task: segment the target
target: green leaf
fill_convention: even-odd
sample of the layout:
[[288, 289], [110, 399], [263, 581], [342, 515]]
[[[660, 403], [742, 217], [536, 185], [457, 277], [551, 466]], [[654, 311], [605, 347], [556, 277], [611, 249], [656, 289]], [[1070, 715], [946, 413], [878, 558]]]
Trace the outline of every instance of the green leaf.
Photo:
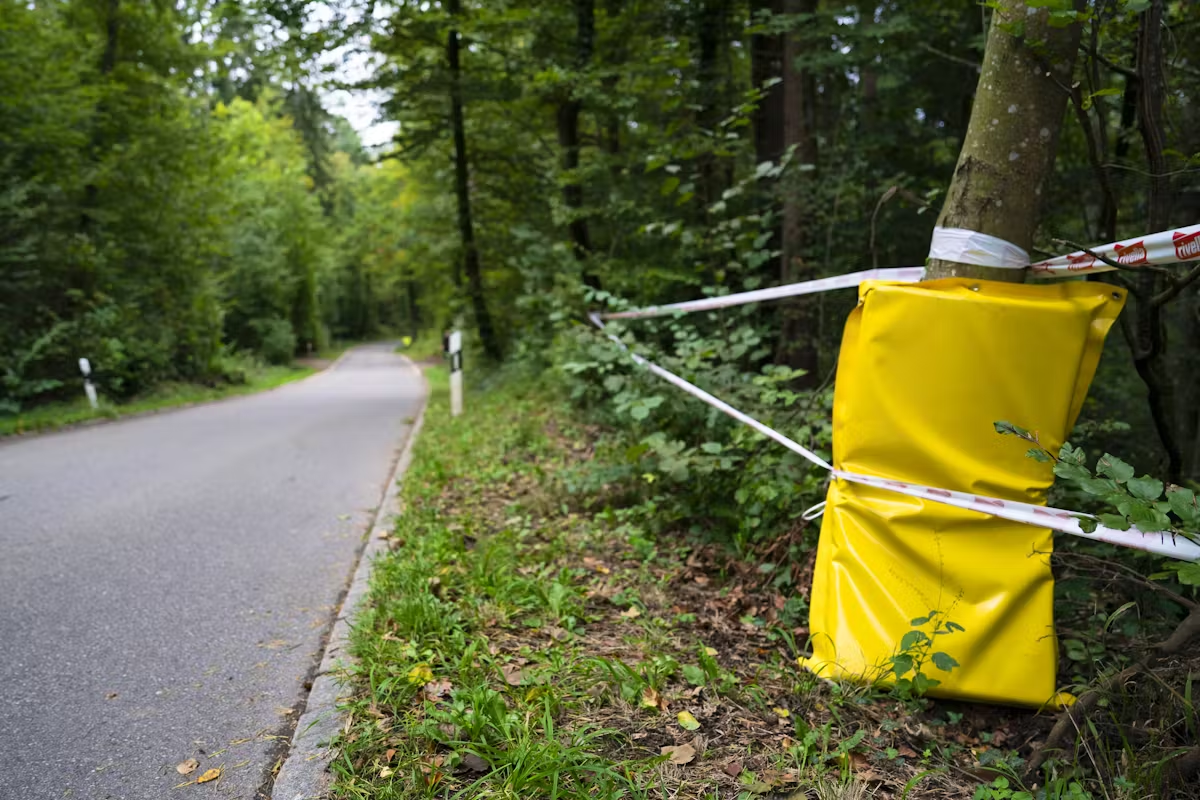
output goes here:
[[949, 672], [960, 665], [955, 659], [948, 654], [943, 652], [934, 652], [931, 657], [933, 663], [936, 668], [945, 672]]
[[1092, 475], [1086, 468], [1065, 460], [1060, 460], [1055, 465], [1053, 469], [1054, 474], [1063, 479], [1077, 482], [1092, 479]]
[[1031, 459], [1040, 462], [1045, 463], [1053, 461], [1052, 456], [1041, 448], [1031, 448], [1026, 452], [1026, 456]]
[[1015, 435], [1024, 438], [1031, 438], [1031, 434], [1026, 430], [1009, 422], [1001, 420], [993, 423], [994, 428], [997, 433], [1003, 435]]
[[1158, 499], [1162, 494], [1164, 486], [1162, 482], [1147, 475], [1141, 477], [1136, 479], [1132, 478], [1127, 481], [1126, 485], [1129, 491], [1133, 496], [1143, 500], [1152, 501]]
[[706, 681], [706, 674], [703, 669], [695, 665], [685, 665], [682, 669], [683, 677], [690, 683], [695, 686], [703, 686]]
[[1097, 472], [1102, 475], [1105, 475], [1119, 482], [1125, 482], [1134, 476], [1135, 472], [1133, 467], [1115, 456], [1105, 453], [1097, 463]]
[[1131, 525], [1127, 517], [1122, 515], [1106, 513], [1096, 515], [1100, 524], [1112, 529], [1124, 531], [1129, 529]]
[[677, 189], [681, 182], [679, 177], [673, 175], [667, 177], [663, 182], [660, 189], [660, 193], [665, 196], [671, 194]]
[[1078, 485], [1084, 492], [1100, 497], [1106, 497], [1115, 494], [1122, 494], [1120, 485], [1114, 480], [1103, 478], [1089, 478], [1076, 481]]
[[1166, 498], [1172, 511], [1183, 521], [1185, 525], [1192, 528], [1200, 527], [1200, 509], [1193, 491], [1182, 487], [1174, 487], [1167, 493]]
[[1200, 586], [1200, 563], [1185, 563], [1179, 565], [1177, 569], [1177, 577], [1181, 584], [1192, 586]]
[[911, 656], [902, 654], [891, 658], [892, 671], [897, 678], [900, 678], [912, 670], [913, 664], [913, 660]]
[[949, 631], [965, 632], [965, 628], [957, 623], [950, 621], [945, 622], [945, 626]]
[[722, 452], [724, 448], [722, 444], [718, 442], [706, 442], [701, 445], [701, 450], [706, 453], [713, 454], [718, 454]]
[[930, 616], [924, 616], [913, 619], [910, 624], [913, 627], [918, 627], [926, 625], [930, 620]]
[[682, 711], [677, 714], [677, 719], [680, 726], [686, 730], [693, 731], [700, 729], [701, 725], [691, 713], [687, 711]]
[[1158, 510], [1140, 502], [1134, 502], [1128, 515], [1133, 524], [1144, 532], [1157, 532], [1170, 530], [1171, 524], [1169, 517]]
[[940, 685], [940, 681], [929, 677], [921, 673], [916, 673], [912, 680], [912, 688], [914, 693], [918, 695], [923, 695], [936, 686]]
[[1096, 531], [1099, 524], [1095, 518], [1084, 516], [1076, 516], [1080, 529], [1087, 533], [1092, 533]]
[[911, 650], [918, 645], [929, 642], [929, 638], [924, 632], [917, 630], [911, 630], [904, 635], [901, 641], [900, 649], [903, 653]]

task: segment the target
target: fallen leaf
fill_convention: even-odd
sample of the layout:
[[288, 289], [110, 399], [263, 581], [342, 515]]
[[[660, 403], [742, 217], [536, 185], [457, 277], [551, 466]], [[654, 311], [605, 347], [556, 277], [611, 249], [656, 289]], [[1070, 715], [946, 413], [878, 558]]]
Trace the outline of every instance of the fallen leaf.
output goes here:
[[115, 699], [120, 695], [116, 692], [110, 692], [105, 695], [105, 700], [111, 700]]
[[641, 698], [641, 706], [646, 708], [657, 709], [661, 701], [661, 697], [658, 691], [651, 687], [647, 687], [643, 692]]
[[453, 687], [451, 682], [445, 679], [431, 682], [426, 684], [423, 690], [425, 697], [429, 700], [434, 702], [447, 696], [451, 693]]
[[545, 631], [552, 640], [560, 641], [566, 640], [570, 636], [570, 632], [563, 628], [556, 626], [551, 626], [545, 629]]
[[176, 765], [176, 771], [182, 775], [188, 775], [195, 771], [199, 767], [199, 762], [195, 759], [189, 759]]
[[786, 718], [790, 716], [790, 712], [788, 709], [780, 707], [776, 707], [772, 709], [776, 715], [781, 718]]
[[394, 748], [389, 748], [385, 754], [385, 761], [390, 762], [393, 758], [397, 750]]
[[678, 723], [686, 730], [693, 731], [700, 729], [701, 726], [697, 719], [688, 711], [682, 711], [677, 714]]
[[430, 666], [426, 663], [419, 663], [409, 671], [407, 676], [410, 682], [418, 684], [424, 684], [433, 680], [433, 674]]
[[391, 767], [385, 766], [379, 770], [379, 777], [384, 778], [390, 777], [394, 774], [394, 770]]
[[490, 765], [486, 760], [475, 754], [470, 752], [462, 754], [462, 764], [474, 772], [486, 772], [490, 770]]
[[743, 771], [743, 765], [741, 761], [732, 761], [723, 766], [723, 771], [728, 775], [732, 777], [736, 777]]
[[705, 647], [705, 652], [708, 656], [712, 657], [716, 657], [718, 655], [718, 651], [711, 647]]
[[629, 619], [635, 619], [641, 616], [640, 610], [635, 606], [630, 606], [627, 610], [621, 613], [620, 616]]
[[918, 754], [910, 747], [906, 745], [901, 745], [898, 749], [898, 756], [909, 758], [917, 758]]
[[213, 768], [203, 773], [200, 777], [196, 779], [196, 783], [204, 783], [213, 781], [219, 779], [223, 771], [219, 768]]
[[670, 763], [681, 765], [687, 764], [694, 760], [696, 754], [694, 748], [689, 744], [675, 746], [663, 746], [660, 750], [660, 755], [668, 755]]
[[507, 683], [511, 686], [519, 686], [524, 680], [524, 674], [522, 669], [518, 666], [514, 664], [507, 664], [502, 667], [502, 673]]

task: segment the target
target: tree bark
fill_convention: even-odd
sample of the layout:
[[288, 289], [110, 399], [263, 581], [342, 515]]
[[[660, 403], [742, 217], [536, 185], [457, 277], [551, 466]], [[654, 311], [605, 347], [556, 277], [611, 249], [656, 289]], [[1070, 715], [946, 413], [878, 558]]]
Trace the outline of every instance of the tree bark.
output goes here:
[[[792, 29], [783, 39], [783, 93], [782, 112], [784, 149], [795, 147], [793, 163], [816, 166], [818, 158], [816, 123], [816, 80], [811, 70], [797, 66], [796, 62], [803, 54], [804, 38], [799, 29]], [[812, 240], [810, 193], [806, 190], [816, 173], [812, 171], [793, 172], [783, 204], [781, 247], [781, 283], [787, 284], [815, 277], [815, 269], [804, 260]], [[806, 372], [795, 384], [803, 389], [815, 386], [819, 379], [819, 339], [818, 297], [797, 297], [783, 306], [781, 337], [775, 361]], [[790, 15], [814, 15], [817, 9], [817, 0], [784, 0], [784, 11]]]
[[[474, 235], [469, 189], [469, 166], [465, 135], [464, 111], [462, 97], [460, 55], [460, 36], [457, 27], [452, 27], [447, 38], [447, 57], [450, 75], [451, 122], [453, 134], [458, 221], [463, 250], [462, 264], [466, 274], [467, 286], [481, 343], [487, 356], [494, 360], [500, 360], [502, 356], [485, 299], [482, 281], [480, 261]], [[452, 18], [457, 18], [461, 11], [461, 0], [449, 0], [447, 8]], [[455, 285], [461, 289], [463, 276], [456, 261]]]
[[[569, 174], [563, 187], [563, 199], [570, 215], [568, 226], [574, 255], [577, 261], [584, 265], [583, 282], [593, 289], [600, 289], [600, 280], [586, 268], [592, 249], [588, 220], [583, 213], [583, 185], [577, 173], [580, 162], [580, 148], [579, 125], [582, 104], [574, 90], [568, 87], [567, 94], [559, 104], [557, 116], [557, 131], [559, 144], [562, 151], [562, 168]], [[591, 63], [595, 38], [595, 15], [594, 0], [574, 0], [577, 26], [575, 68], [578, 76]]]
[[[713, 134], [715, 142], [719, 124], [727, 108], [726, 99], [725, 77], [722, 72], [721, 58], [729, 40], [730, 0], [700, 0], [697, 12], [697, 66], [700, 96], [697, 122], [700, 128]], [[705, 149], [698, 158], [700, 207], [706, 208], [719, 199], [729, 183], [715, 153]]]
[[[751, 76], [753, 87], [762, 91], [762, 96], [752, 115], [756, 163], [771, 162], [777, 164], [785, 152], [783, 119], [784, 93], [783, 74], [784, 38], [782, 34], [754, 34], [751, 38]], [[754, 19], [758, 19], [763, 11], [775, 16], [783, 13], [783, 0], [752, 0], [751, 9]], [[777, 223], [767, 247], [774, 251], [780, 249], [782, 241], [782, 223]], [[783, 268], [778, 258], [767, 261], [765, 266], [771, 278], [782, 274]], [[764, 205], [773, 202], [777, 189], [773, 186], [770, 195], [763, 198]], [[764, 90], [762, 85], [773, 78], [778, 81]]]
[[[1167, 456], [1166, 477], [1173, 482], [1181, 482], [1184, 468], [1183, 450], [1179, 439], [1175, 381], [1167, 360], [1167, 327], [1162, 304], [1154, 301], [1166, 287], [1160, 273], [1145, 272], [1135, 276], [1134, 321], [1123, 328], [1129, 336], [1135, 369], [1146, 385], [1152, 419]], [[1165, 152], [1165, 136], [1163, 109], [1165, 86], [1162, 42], [1163, 0], [1154, 0], [1140, 16], [1137, 57], [1138, 72], [1137, 117], [1149, 173], [1146, 226], [1149, 231], [1158, 231], [1169, 227], [1171, 200], [1171, 184]]]
[[[100, 78], [105, 82], [114, 70], [118, 61], [120, 34], [120, 0], [107, 0], [105, 14], [105, 44], [100, 61]], [[106, 123], [108, 102], [106, 94], [102, 94], [97, 109], [97, 122], [93, 131], [89, 151], [93, 166], [98, 166], [107, 147], [108, 136], [103, 127]], [[93, 211], [99, 200], [99, 187], [93, 182], [89, 181], [84, 188], [83, 206], [79, 221], [81, 234], [88, 235], [94, 227]], [[79, 283], [79, 287], [88, 290], [92, 284], [90, 273], [83, 276], [85, 280]]]
[[[1032, 10], [1019, 0], [1001, 0], [991, 22], [981, 72], [967, 134], [938, 224], [942, 227], [962, 228], [998, 237], [1030, 251], [1037, 224], [1042, 184], [1052, 174], [1059, 134], [1082, 29], [1077, 22], [1061, 29], [1049, 26], [1047, 9]], [[927, 267], [927, 278], [964, 277], [1013, 282], [1024, 281], [1024, 270], [991, 268], [932, 259]], [[1037, 53], [1030, 45], [1039, 42]]]

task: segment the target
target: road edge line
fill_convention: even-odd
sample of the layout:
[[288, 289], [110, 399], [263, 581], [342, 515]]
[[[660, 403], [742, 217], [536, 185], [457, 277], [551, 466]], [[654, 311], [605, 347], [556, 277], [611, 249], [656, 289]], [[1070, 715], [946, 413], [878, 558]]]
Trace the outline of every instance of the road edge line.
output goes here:
[[381, 501], [366, 534], [367, 538], [347, 592], [337, 613], [302, 713], [296, 725], [287, 753], [272, 787], [271, 800], [323, 800], [333, 779], [327, 770], [335, 753], [325, 745], [341, 728], [344, 719], [337, 709], [341, 686], [338, 679], [339, 665], [345, 663], [341, 655], [348, 647], [352, 618], [364, 601], [374, 559], [387, 548], [387, 541], [376, 534], [380, 532], [390, 533], [390, 528], [382, 524], [402, 513], [397, 504], [400, 481], [411, 463], [415, 444], [423, 423], [430, 396], [430, 387], [423, 371], [405, 355], [406, 360], [422, 381], [424, 392], [422, 403], [386, 485]]

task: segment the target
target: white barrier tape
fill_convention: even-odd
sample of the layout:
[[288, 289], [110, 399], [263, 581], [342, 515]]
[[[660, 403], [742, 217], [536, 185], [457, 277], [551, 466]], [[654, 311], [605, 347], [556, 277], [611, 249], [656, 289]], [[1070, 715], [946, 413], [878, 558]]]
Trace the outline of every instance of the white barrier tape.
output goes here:
[[[1092, 517], [1064, 510], [952, 491], [838, 470], [816, 454], [787, 437], [678, 376], [634, 353], [614, 335], [605, 334], [637, 363], [656, 375], [731, 417], [772, 439], [838, 478], [853, 482], [1040, 527], [1049, 528], [1085, 538], [1133, 548], [1180, 560], [1200, 561], [1200, 545], [1184, 537], [1161, 533], [1146, 533], [1136, 528], [1124, 531], [1098, 526], [1093, 533], [1085, 533], [1079, 524], [1079, 517]], [[603, 332], [605, 328], [599, 314], [591, 313], [588, 318]]]
[[[633, 352], [615, 336], [606, 334], [618, 347], [624, 351], [638, 364], [645, 367], [654, 374], [744, 424], [754, 429], [827, 471], [833, 471], [833, 466], [815, 454], [790, 439], [701, 389]], [[593, 313], [589, 315], [592, 322], [603, 331], [605, 327], [598, 314]]]
[[749, 303], [766, 301], [844, 288], [852, 288], [867, 280], [883, 280], [901, 282], [916, 282], [921, 280], [924, 274], [924, 267], [902, 267], [869, 270], [764, 289], [722, 296], [626, 311], [600, 314], [600, 319], [637, 319], [722, 308]]
[[[1200, 259], [1200, 224], [1164, 231], [1125, 241], [1089, 248], [1092, 252], [1132, 268], [1147, 265], [1163, 265]], [[1037, 278], [1051, 278], [1115, 270], [1112, 266], [1083, 251], [1077, 251], [1070, 254], [1046, 260], [1030, 265], [1030, 276]]]
[[1025, 250], [1001, 238], [965, 229], [934, 227], [929, 253], [929, 259], [947, 260], [958, 263], [1005, 269], [1023, 269], [1029, 266], [1029, 255]]

